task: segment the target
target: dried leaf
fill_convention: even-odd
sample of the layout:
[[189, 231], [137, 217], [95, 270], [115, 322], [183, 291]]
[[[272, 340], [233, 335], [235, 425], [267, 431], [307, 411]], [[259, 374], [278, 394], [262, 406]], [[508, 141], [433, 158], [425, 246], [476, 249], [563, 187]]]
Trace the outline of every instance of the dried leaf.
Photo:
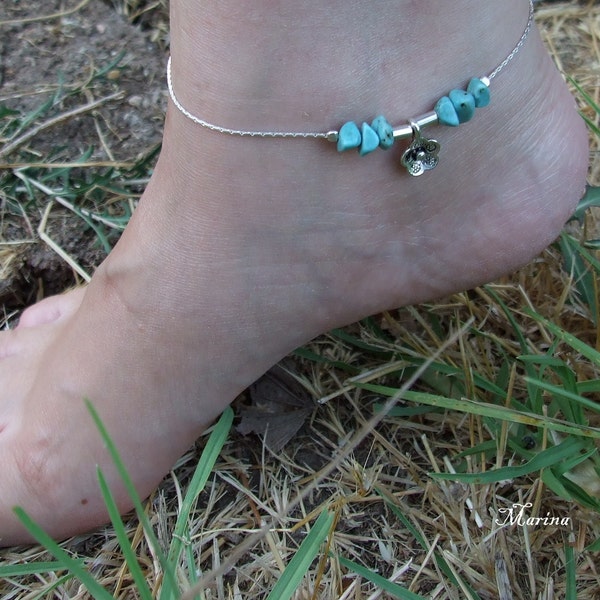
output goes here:
[[264, 438], [264, 443], [274, 452], [280, 451], [298, 431], [312, 412], [315, 404], [306, 390], [296, 379], [280, 366], [275, 366], [249, 388], [252, 406], [242, 411], [242, 420], [237, 430], [244, 435], [255, 433]]

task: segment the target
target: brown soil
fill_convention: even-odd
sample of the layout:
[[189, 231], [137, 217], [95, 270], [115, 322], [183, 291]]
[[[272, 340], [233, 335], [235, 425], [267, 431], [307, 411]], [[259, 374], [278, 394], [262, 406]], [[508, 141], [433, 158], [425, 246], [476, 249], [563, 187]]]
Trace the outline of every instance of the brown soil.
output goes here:
[[[91, 149], [87, 162], [110, 164], [133, 163], [160, 142], [166, 100], [164, 85], [165, 50], [157, 31], [132, 24], [112, 6], [98, 0], [91, 0], [74, 12], [68, 12], [78, 5], [73, 1], [51, 0], [43, 3], [43, 14], [51, 16], [32, 21], [39, 13], [33, 2], [1, 3], [0, 9], [0, 108], [18, 110], [23, 115], [30, 114], [56, 95], [61, 95], [60, 101], [35, 121], [36, 126], [96, 100], [119, 94], [119, 98], [102, 103], [98, 108], [75, 117], [66, 118], [40, 132], [7, 154], [0, 135], [0, 178], [11, 177], [22, 163], [43, 162], [57, 165], [76, 161]], [[0, 254], [0, 302], [8, 315], [41, 297], [59, 292], [79, 282], [79, 278], [54, 250], [39, 240], [36, 231], [49, 198], [40, 193], [28, 192], [21, 185], [9, 199], [1, 191]], [[58, 246], [68, 253], [89, 273], [99, 264], [106, 252], [91, 229], [80, 219], [73, 219], [72, 214], [54, 206], [46, 232]], [[114, 64], [104, 76], [90, 81], [93, 74]], [[60, 191], [62, 181], [53, 179], [50, 188]], [[106, 171], [107, 166], [99, 166], [98, 173]]]

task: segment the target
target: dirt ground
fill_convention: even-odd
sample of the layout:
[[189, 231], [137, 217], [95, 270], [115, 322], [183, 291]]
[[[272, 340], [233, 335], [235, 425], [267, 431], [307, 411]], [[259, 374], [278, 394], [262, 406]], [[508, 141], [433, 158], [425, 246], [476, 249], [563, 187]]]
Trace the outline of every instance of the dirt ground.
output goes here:
[[[131, 162], [160, 143], [166, 100], [164, 80], [166, 39], [157, 38], [157, 29], [132, 24], [109, 3], [92, 0], [73, 12], [78, 3], [52, 0], [43, 3], [43, 15], [63, 15], [36, 21], [31, 1], [0, 3], [0, 107], [30, 114], [58, 94], [62, 98], [43, 118], [49, 120], [91, 103], [118, 94], [116, 98], [103, 102], [95, 109], [74, 117], [66, 118], [40, 132], [9, 155], [10, 162], [43, 160], [55, 163], [77, 161], [91, 145], [92, 151], [86, 161]], [[70, 267], [45, 243], [24, 243], [37, 237], [34, 233], [41, 217], [40, 211], [27, 209], [27, 218], [4, 210], [0, 230], [0, 240], [14, 243], [9, 261], [4, 253], [4, 268], [0, 270], [0, 304], [4, 305], [5, 314], [22, 308], [40, 297], [61, 291], [78, 282]], [[87, 227], [80, 227], [62, 211], [53, 211], [48, 232], [58, 245], [76, 258], [89, 273], [105, 256], [105, 250], [98, 247], [96, 236]], [[86, 85], [94, 73], [111, 66], [106, 75]], [[0, 143], [0, 167], [9, 157], [3, 154]], [[4, 209], [7, 198], [0, 197]]]
[[[95, 158], [128, 159], [140, 151], [141, 146], [159, 142], [166, 101], [164, 86], [165, 52], [158, 43], [150, 40], [151, 32], [129, 23], [126, 18], [100, 0], [92, 0], [79, 10], [63, 17], [28, 23], [22, 22], [3, 27], [3, 35], [0, 44], [0, 98], [8, 107], [15, 106], [26, 110], [39, 104], [40, 96], [51, 92], [60, 84], [66, 87], [74, 87], [89, 77], [93, 70], [103, 67], [124, 53], [116, 68], [111, 72], [105, 85], [94, 90], [98, 97], [119, 91], [123, 93], [123, 100], [117, 100], [100, 109], [98, 114], [105, 122], [106, 143], [114, 156], [104, 156], [99, 143]], [[59, 128], [49, 131], [43, 140], [48, 147], [68, 145], [72, 155], [83, 152], [93, 137], [94, 122], [89, 115], [79, 119], [65, 121]], [[0, 6], [0, 21], [17, 20], [21, 11], [31, 17], [30, 2], [17, 2], [14, 11], [7, 1]], [[65, 2], [58, 0], [44, 1], [44, 13], [57, 14], [65, 10]]]

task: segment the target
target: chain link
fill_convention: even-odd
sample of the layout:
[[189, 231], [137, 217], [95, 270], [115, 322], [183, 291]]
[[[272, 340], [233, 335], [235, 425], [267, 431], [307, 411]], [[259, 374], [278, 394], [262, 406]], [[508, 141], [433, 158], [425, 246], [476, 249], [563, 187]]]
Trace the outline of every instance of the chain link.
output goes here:
[[534, 7], [533, 0], [529, 0], [529, 14], [526, 27], [519, 41], [515, 47], [510, 53], [487, 77], [490, 81], [496, 77], [514, 58], [524, 44], [532, 28], [534, 19]]
[[178, 99], [173, 89], [171, 67], [171, 57], [169, 57], [167, 67], [167, 82], [169, 94], [174, 104], [180, 112], [195, 123], [210, 130], [229, 135], [241, 137], [283, 138], [295, 138], [328, 139], [332, 132], [286, 132], [264, 131], [247, 131], [228, 128], [210, 123], [190, 113], [181, 103]]

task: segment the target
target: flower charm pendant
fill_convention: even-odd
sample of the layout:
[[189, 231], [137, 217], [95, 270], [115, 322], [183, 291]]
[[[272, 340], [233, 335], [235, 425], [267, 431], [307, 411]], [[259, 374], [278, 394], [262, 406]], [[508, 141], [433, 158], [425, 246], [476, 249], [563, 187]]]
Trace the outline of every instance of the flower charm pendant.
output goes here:
[[436, 140], [426, 138], [421, 135], [420, 128], [416, 123], [411, 121], [411, 125], [413, 132], [413, 137], [411, 143], [402, 156], [401, 163], [407, 170], [411, 176], [420, 176], [426, 171], [430, 170], [436, 167], [439, 161], [438, 156], [441, 146]]

